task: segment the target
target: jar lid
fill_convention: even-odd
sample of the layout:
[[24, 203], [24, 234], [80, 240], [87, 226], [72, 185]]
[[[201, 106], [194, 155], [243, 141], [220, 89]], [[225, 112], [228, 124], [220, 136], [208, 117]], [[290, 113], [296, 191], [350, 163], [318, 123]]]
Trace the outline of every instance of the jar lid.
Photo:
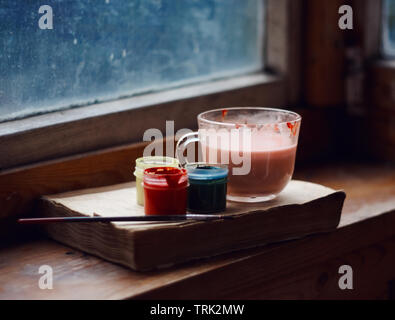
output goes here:
[[170, 157], [164, 156], [149, 156], [147, 157], [141, 157], [137, 159], [136, 160], [136, 164], [135, 168], [134, 175], [139, 177], [142, 178], [144, 170], [149, 168], [156, 167], [178, 167], [179, 163], [178, 159]]
[[189, 179], [196, 180], [206, 180], [204, 181], [212, 180], [216, 180], [226, 178], [228, 175], [228, 168], [225, 166], [220, 164], [210, 165], [212, 164], [196, 163], [194, 164], [187, 164], [186, 168], [188, 172]]
[[170, 188], [174, 188], [185, 187], [188, 185], [187, 170], [174, 167], [151, 167], [153, 168], [148, 168], [144, 170], [143, 182], [145, 187]]

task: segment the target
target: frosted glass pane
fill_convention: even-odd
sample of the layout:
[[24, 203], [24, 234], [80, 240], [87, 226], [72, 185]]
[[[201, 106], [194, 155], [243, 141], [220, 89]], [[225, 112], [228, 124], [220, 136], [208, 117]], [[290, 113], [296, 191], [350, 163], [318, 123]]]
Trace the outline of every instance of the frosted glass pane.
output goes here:
[[383, 49], [385, 55], [391, 56], [395, 56], [395, 0], [385, 0], [383, 8], [383, 33], [382, 37]]
[[248, 73], [262, 69], [262, 58], [263, 0], [61, 0], [44, 2], [51, 5], [54, 14], [52, 31], [39, 29], [38, 20], [43, 15], [37, 12], [43, 1], [33, 0], [0, 0], [0, 121], [9, 118], [18, 117], [107, 100], [194, 82]]

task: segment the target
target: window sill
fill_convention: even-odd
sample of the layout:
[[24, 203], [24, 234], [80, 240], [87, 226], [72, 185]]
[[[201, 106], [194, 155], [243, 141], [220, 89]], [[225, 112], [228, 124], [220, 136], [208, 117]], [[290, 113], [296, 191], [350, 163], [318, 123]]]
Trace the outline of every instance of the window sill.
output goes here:
[[395, 59], [391, 59], [393, 58], [389, 59], [383, 59], [377, 60], [372, 63], [372, 67], [378, 69], [384, 68], [391, 69], [395, 70]]
[[[148, 273], [135, 272], [92, 256], [86, 255], [57, 243], [43, 239], [35, 240], [29, 239], [24, 242], [3, 248], [0, 254], [1, 259], [7, 262], [6, 272], [0, 273], [0, 281], [6, 289], [0, 292], [0, 299], [125, 299], [129, 298], [162, 299], [178, 298], [201, 299], [219, 298], [226, 299], [277, 299], [301, 297], [308, 299], [338, 299], [342, 298], [367, 299], [376, 298], [383, 293], [388, 281], [394, 278], [395, 244], [394, 240], [395, 230], [392, 226], [395, 222], [394, 201], [390, 182], [395, 176], [394, 168], [380, 165], [346, 163], [338, 165], [330, 165], [310, 167], [296, 172], [296, 178], [313, 181], [338, 189], [345, 189], [347, 196], [339, 228], [334, 232], [317, 235], [302, 239], [245, 250], [185, 264], [179, 267]], [[38, 270], [40, 265], [49, 264], [63, 276], [56, 279], [54, 290], [37, 290], [37, 277], [26, 277], [26, 263]], [[359, 279], [365, 279], [361, 286], [370, 290], [336, 290], [339, 278], [337, 271], [342, 261], [350, 261], [354, 270], [358, 270]], [[233, 276], [231, 285], [224, 291], [224, 271]], [[210, 290], [201, 285], [202, 281], [210, 281]], [[375, 277], [371, 276], [373, 264], [375, 268]], [[321, 280], [324, 274], [326, 280], [324, 285]], [[81, 267], [77, 270], [73, 267], [77, 264]], [[312, 288], [312, 283], [320, 284]]]
[[367, 79], [368, 81], [368, 85], [370, 101], [370, 104], [375, 106], [376, 111], [379, 111], [376, 109], [389, 110], [395, 110], [395, 59], [389, 60], [385, 60], [381, 59], [373, 62], [370, 66]]
[[196, 128], [196, 115], [205, 110], [217, 107], [248, 105], [271, 106], [271, 107], [282, 106], [286, 104], [286, 84], [282, 77], [260, 73], [197, 84], [165, 91], [152, 93], [88, 106], [55, 112], [0, 124], [0, 160], [0, 168], [4, 169], [32, 163], [110, 147], [132, 142], [141, 141], [144, 131], [149, 128], [156, 128], [164, 132], [166, 119], [175, 121], [175, 130], [182, 128]]

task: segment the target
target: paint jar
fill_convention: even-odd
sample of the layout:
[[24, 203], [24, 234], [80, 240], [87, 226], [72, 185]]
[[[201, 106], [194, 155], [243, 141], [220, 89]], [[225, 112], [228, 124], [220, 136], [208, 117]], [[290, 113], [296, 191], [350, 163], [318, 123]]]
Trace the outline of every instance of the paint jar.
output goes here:
[[136, 159], [136, 164], [134, 174], [136, 178], [136, 200], [139, 205], [144, 206], [144, 193], [142, 184], [144, 171], [145, 169], [155, 167], [179, 167], [179, 162], [176, 158], [161, 156], [150, 156], [148, 157], [143, 157]]
[[173, 167], [152, 167], [154, 168], [145, 169], [143, 179], [145, 205], [144, 206], [146, 215], [177, 215], [186, 214], [187, 197], [188, 179], [186, 170]]
[[218, 164], [214, 165], [211, 165], [199, 163], [185, 165], [188, 173], [189, 186], [188, 191], [188, 199], [187, 210], [196, 213], [210, 213], [224, 211], [226, 207], [227, 181], [228, 177], [228, 170], [227, 166]]

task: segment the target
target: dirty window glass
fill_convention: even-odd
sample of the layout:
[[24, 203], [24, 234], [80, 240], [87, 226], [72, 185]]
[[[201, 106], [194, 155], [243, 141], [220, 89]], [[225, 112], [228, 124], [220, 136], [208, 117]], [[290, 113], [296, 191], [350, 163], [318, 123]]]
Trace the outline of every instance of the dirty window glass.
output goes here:
[[388, 56], [395, 57], [395, 0], [384, 0], [383, 5], [383, 20], [382, 37], [383, 51], [384, 55]]
[[0, 121], [103, 101], [179, 86], [191, 83], [244, 74], [262, 69], [262, 49], [264, 0], [68, 0], [46, 1], [52, 10], [52, 26], [50, 22], [49, 9], [38, 12], [44, 1], [32, 0], [0, 0]]

